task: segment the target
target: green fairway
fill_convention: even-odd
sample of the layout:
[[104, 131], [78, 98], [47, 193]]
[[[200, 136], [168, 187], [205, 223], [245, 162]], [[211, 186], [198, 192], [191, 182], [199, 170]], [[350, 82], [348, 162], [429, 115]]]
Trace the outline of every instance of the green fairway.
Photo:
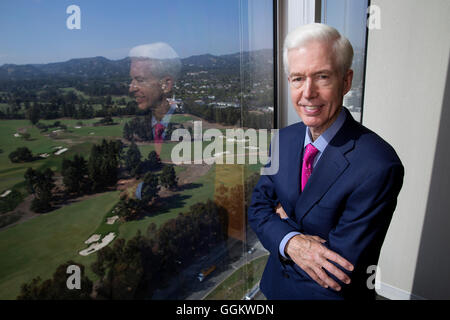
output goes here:
[[[67, 147], [66, 142], [55, 141], [48, 137], [41, 134], [37, 128], [30, 125], [29, 121], [25, 120], [0, 120], [0, 134], [1, 138], [0, 147], [3, 151], [0, 155], [0, 192], [7, 190], [24, 180], [23, 176], [25, 172], [29, 167], [38, 168], [45, 164], [48, 161], [53, 162], [47, 167], [54, 167], [56, 158], [60, 161], [58, 156], [51, 156], [46, 159], [41, 159], [26, 163], [12, 163], [9, 159], [8, 155], [19, 147], [26, 147], [30, 149], [34, 155], [45, 153], [51, 153], [55, 151], [56, 146]], [[29, 141], [14, 136], [18, 129], [26, 130], [31, 136]]]
[[[103, 118], [95, 118], [86, 120], [68, 119], [58, 119], [61, 125], [66, 125], [68, 132], [58, 133], [58, 139], [74, 139], [75, 143], [77, 138], [80, 139], [84, 137], [97, 138], [104, 138], [108, 137], [115, 138], [121, 138], [123, 134], [123, 127], [126, 122], [130, 120], [130, 118], [126, 118], [114, 117], [113, 119], [115, 124], [111, 125], [99, 126], [94, 126], [94, 123], [98, 122]], [[40, 122], [47, 125], [52, 125], [56, 120], [41, 120]], [[49, 129], [49, 132], [55, 131], [57, 129]], [[81, 125], [79, 124], [81, 121]]]
[[178, 114], [173, 114], [170, 121], [173, 123], [177, 123], [179, 124], [194, 120], [194, 118], [188, 115]]
[[[93, 123], [99, 121], [99, 119], [82, 120], [83, 126], [78, 125], [79, 120], [73, 119], [41, 120], [43, 124], [50, 125], [57, 121], [62, 125], [66, 125], [68, 129], [67, 132], [58, 132], [52, 139], [49, 135], [57, 128], [52, 128], [47, 132], [41, 132], [27, 120], [0, 120], [0, 137], [1, 135], [0, 148], [2, 151], [0, 154], [0, 193], [12, 188], [18, 184], [24, 181], [23, 177], [26, 170], [31, 167], [40, 170], [50, 168], [54, 171], [60, 171], [63, 158], [72, 158], [76, 154], [82, 155], [87, 160], [89, 156], [91, 148], [94, 143], [101, 143], [101, 139], [121, 139], [123, 127], [128, 118], [113, 118], [117, 125], [105, 126], [93, 126]], [[8, 155], [19, 147], [27, 147], [35, 156], [46, 153], [50, 156], [46, 158], [41, 158], [31, 162], [23, 163], [12, 163], [9, 159]], [[31, 137], [27, 140], [14, 136], [19, 130], [28, 132]], [[52, 154], [57, 151], [57, 147], [64, 148], [68, 148], [68, 150], [60, 155]]]
[[[159, 226], [183, 212], [187, 212], [191, 205], [214, 198], [217, 187], [222, 184], [228, 187], [243, 183], [245, 177], [259, 169], [260, 165], [247, 165], [212, 165], [208, 172], [192, 173], [193, 182], [162, 199], [155, 212], [138, 220], [105, 225], [105, 217], [114, 215], [111, 210], [119, 200], [119, 191], [99, 194], [88, 197], [83, 201], [74, 203], [49, 213], [41, 215], [13, 227], [0, 231], [0, 299], [15, 299], [20, 291], [20, 286], [38, 276], [44, 280], [50, 278], [58, 266], [71, 259], [84, 265], [88, 276], [93, 280], [97, 279], [89, 267], [96, 260], [96, 253], [86, 257], [80, 256], [78, 252], [88, 247], [84, 242], [94, 233], [105, 234], [112, 231], [118, 233], [118, 237], [128, 240], [135, 236], [139, 230], [145, 233], [149, 224], [154, 223]], [[60, 173], [63, 158], [69, 159], [78, 154], [88, 160], [92, 145], [100, 143], [102, 139], [121, 139], [124, 125], [131, 117], [114, 117], [115, 126], [94, 126], [100, 119], [81, 120], [69, 119], [41, 120], [45, 125], [52, 125], [56, 120], [67, 127], [67, 131], [57, 131], [56, 127], [42, 133], [27, 120], [0, 120], [0, 133], [2, 137], [0, 144], [0, 187], [0, 193], [15, 187], [25, 194], [24, 181], [24, 173], [30, 167], [41, 170], [47, 168]], [[26, 163], [11, 163], [8, 157], [9, 153], [24, 145], [31, 150], [34, 155], [49, 153], [49, 157]], [[161, 160], [171, 161], [171, 152], [177, 142], [167, 142], [162, 145]], [[155, 143], [138, 143], [143, 160], [147, 158], [150, 151], [155, 150]], [[172, 121], [178, 123], [185, 123], [193, 119], [188, 115], [174, 115]], [[183, 173], [185, 177], [190, 175], [188, 166], [174, 166], [177, 174]], [[20, 129], [23, 133], [25, 129], [32, 136], [28, 141], [14, 135]], [[69, 148], [61, 155], [53, 155], [57, 147]], [[210, 142], [200, 142], [204, 149]], [[194, 142], [191, 147], [194, 156]]]
[[77, 253], [88, 246], [84, 243], [102, 223], [106, 214], [110, 211], [119, 198], [119, 192], [109, 192], [94, 196], [86, 200], [72, 204], [55, 211], [35, 218], [19, 225], [0, 231], [0, 299], [15, 299], [19, 293], [21, 284], [39, 276], [44, 280], [50, 278], [58, 266], [71, 259], [86, 266], [88, 274], [92, 280], [93, 274], [89, 267], [96, 258], [95, 254], [84, 257]]
[[208, 173], [197, 180], [192, 187], [178, 193], [171, 198], [164, 200], [164, 205], [153, 216], [134, 221], [128, 222], [119, 226], [120, 236], [128, 240], [135, 236], [139, 229], [144, 234], [151, 223], [154, 223], [158, 226], [171, 219], [176, 217], [180, 212], [187, 212], [190, 206], [198, 202], [204, 202], [209, 199], [213, 199], [214, 195], [215, 165], [208, 171]]

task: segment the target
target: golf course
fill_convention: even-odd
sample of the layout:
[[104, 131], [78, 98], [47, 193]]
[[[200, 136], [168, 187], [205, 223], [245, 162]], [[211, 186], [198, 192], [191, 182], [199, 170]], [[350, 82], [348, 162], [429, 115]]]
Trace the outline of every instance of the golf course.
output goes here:
[[[87, 195], [73, 199], [68, 203], [47, 213], [40, 214], [32, 212], [29, 207], [33, 195], [28, 194], [25, 184], [24, 175], [27, 169], [43, 170], [49, 168], [54, 171], [56, 180], [61, 177], [62, 159], [72, 159], [76, 155], [82, 155], [87, 161], [93, 144], [100, 144], [103, 139], [108, 140], [121, 139], [123, 127], [130, 118], [113, 117], [114, 125], [94, 125], [99, 119], [80, 120], [70, 119], [42, 120], [43, 125], [52, 126], [58, 120], [58, 125], [43, 133], [27, 120], [0, 120], [1, 148], [0, 159], [0, 194], [7, 194], [0, 201], [6, 201], [9, 196], [8, 191], [14, 190], [19, 192], [22, 201], [12, 210], [0, 213], [0, 216], [15, 215], [19, 217], [14, 223], [0, 227], [0, 299], [15, 299], [20, 292], [21, 285], [39, 277], [44, 280], [50, 278], [58, 266], [68, 261], [72, 260], [85, 266], [87, 275], [93, 282], [98, 278], [89, 267], [96, 260], [96, 254], [80, 255], [80, 251], [85, 250], [89, 246], [84, 242], [96, 234], [102, 237], [112, 232], [115, 238], [132, 239], [138, 231], [145, 232], [150, 224], [155, 223], [157, 227], [185, 211], [193, 204], [214, 198], [217, 188], [221, 186], [232, 187], [240, 183], [252, 173], [259, 172], [260, 165], [180, 165], [175, 167], [180, 187], [174, 192], [166, 191], [156, 212], [133, 221], [118, 221], [107, 225], [107, 219], [114, 216], [114, 208], [119, 201], [121, 192], [117, 190]], [[29, 162], [15, 163], [11, 162], [8, 155], [19, 147], [27, 147], [32, 153], [35, 159]], [[172, 149], [177, 143], [169, 142], [163, 145], [160, 157], [162, 162], [170, 162]], [[189, 126], [195, 118], [185, 114], [173, 115], [172, 122]], [[138, 147], [144, 159], [156, 147], [151, 143], [137, 143]], [[203, 148], [209, 143], [203, 142]]]

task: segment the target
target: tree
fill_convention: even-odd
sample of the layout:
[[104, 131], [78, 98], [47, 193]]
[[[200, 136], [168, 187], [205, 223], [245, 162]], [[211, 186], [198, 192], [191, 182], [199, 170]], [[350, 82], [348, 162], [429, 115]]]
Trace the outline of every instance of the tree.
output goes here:
[[91, 149], [90, 155], [88, 163], [88, 171], [89, 177], [92, 182], [92, 188], [94, 192], [98, 192], [102, 189], [104, 185], [103, 180], [101, 173], [101, 171], [102, 157], [100, 148], [96, 145], [93, 145]]
[[123, 129], [123, 138], [130, 141], [133, 139], [133, 132], [129, 125], [128, 126], [128, 122], [126, 122]]
[[124, 125], [123, 134], [124, 138], [130, 141], [135, 139], [143, 141], [150, 141], [153, 139], [152, 124], [151, 116], [148, 115], [143, 118], [136, 117], [129, 121], [127, 126]]
[[176, 188], [178, 184], [178, 180], [174, 167], [169, 165], [165, 165], [163, 169], [160, 177], [161, 183], [161, 185], [165, 187], [170, 189], [174, 189]]
[[26, 132], [24, 133], [23, 133], [21, 137], [22, 139], [27, 141], [30, 140], [31, 136], [31, 134], [27, 132]]
[[136, 237], [130, 240], [126, 244], [124, 239], [117, 239], [112, 248], [106, 247], [97, 253], [97, 261], [93, 264], [92, 269], [100, 278], [97, 294], [98, 298], [102, 299], [125, 300], [129, 300], [134, 298], [142, 280], [143, 271], [141, 253], [143, 245], [139, 232]]
[[75, 193], [79, 195], [89, 192], [91, 187], [91, 181], [88, 176], [88, 171], [87, 162], [82, 156], [76, 155], [73, 160], [68, 160], [64, 159], [62, 165], [62, 170], [63, 182], [67, 193]]
[[139, 166], [141, 162], [141, 154], [138, 147], [137, 146], [133, 141], [132, 143], [127, 151], [125, 159], [125, 164], [126, 168], [130, 171], [131, 176], [135, 176], [138, 170]]
[[127, 199], [126, 197], [123, 197], [116, 206], [117, 210], [116, 210], [119, 216], [127, 221], [130, 221], [137, 218], [140, 213], [142, 209], [142, 205], [143, 203], [139, 200], [138, 200], [131, 198]]
[[114, 185], [117, 181], [117, 174], [122, 145], [117, 141], [112, 141], [108, 142], [103, 138], [102, 144], [92, 146], [88, 164], [89, 179], [92, 181], [92, 190], [96, 192], [103, 190], [108, 187]]
[[148, 155], [148, 165], [150, 170], [158, 170], [161, 166], [161, 161], [156, 151], [151, 151]]
[[54, 175], [53, 171], [49, 168], [42, 172], [29, 168], [26, 172], [24, 176], [27, 188], [28, 191], [32, 193], [35, 197], [31, 204], [31, 208], [33, 211], [41, 213], [49, 211], [52, 207], [51, 202], [53, 198], [52, 190], [55, 186], [53, 179]]
[[26, 111], [27, 117], [34, 126], [39, 120], [40, 118], [40, 113], [41, 113], [39, 104], [37, 103], [33, 103], [33, 106], [32, 106]]
[[22, 162], [29, 162], [33, 160], [34, 159], [31, 151], [26, 147], [19, 147], [14, 151], [9, 154], [9, 157], [10, 161], [15, 163]]
[[[20, 295], [16, 298], [19, 300], [89, 300], [93, 285], [91, 280], [84, 274], [85, 267], [72, 261], [68, 261], [57, 268], [52, 278], [44, 281], [39, 277], [32, 279], [30, 283], [22, 283]], [[78, 266], [80, 269], [80, 289], [68, 289], [67, 284], [68, 276], [67, 271], [69, 266]]]
[[141, 192], [141, 201], [145, 203], [148, 203], [153, 201], [158, 197], [159, 187], [159, 181], [158, 176], [152, 173], [153, 172], [149, 172], [145, 174]]

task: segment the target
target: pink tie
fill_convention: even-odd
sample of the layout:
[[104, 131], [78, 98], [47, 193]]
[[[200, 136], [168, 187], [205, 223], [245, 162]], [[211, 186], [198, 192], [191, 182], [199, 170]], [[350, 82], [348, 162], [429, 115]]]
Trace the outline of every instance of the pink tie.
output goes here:
[[314, 160], [319, 150], [312, 145], [313, 144], [308, 144], [306, 148], [305, 153], [303, 159], [302, 171], [301, 180], [301, 190], [303, 191], [308, 180], [312, 173]]
[[154, 141], [157, 142], [162, 142], [163, 140], [162, 134], [163, 134], [165, 127], [160, 123], [158, 123], [154, 126], [155, 130], [155, 134]]

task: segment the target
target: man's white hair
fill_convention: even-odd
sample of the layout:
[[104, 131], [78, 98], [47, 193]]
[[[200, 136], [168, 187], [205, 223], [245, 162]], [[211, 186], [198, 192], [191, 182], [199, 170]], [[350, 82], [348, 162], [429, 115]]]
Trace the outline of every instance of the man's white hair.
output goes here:
[[315, 41], [319, 41], [331, 44], [334, 51], [335, 61], [339, 69], [338, 71], [344, 74], [351, 68], [354, 54], [353, 48], [349, 40], [343, 36], [334, 28], [325, 24], [315, 23], [303, 25], [290, 32], [285, 39], [283, 51], [283, 60], [286, 74], [289, 74], [289, 69], [288, 54], [289, 50], [296, 49], [306, 46], [309, 43]]
[[161, 79], [166, 76], [171, 76], [175, 81], [178, 77], [181, 70], [181, 61], [178, 55], [172, 47], [166, 43], [162, 42], [155, 43], [147, 44], [137, 46], [131, 49], [128, 56], [132, 59], [141, 60], [148, 60], [151, 64], [151, 73], [155, 76]]

